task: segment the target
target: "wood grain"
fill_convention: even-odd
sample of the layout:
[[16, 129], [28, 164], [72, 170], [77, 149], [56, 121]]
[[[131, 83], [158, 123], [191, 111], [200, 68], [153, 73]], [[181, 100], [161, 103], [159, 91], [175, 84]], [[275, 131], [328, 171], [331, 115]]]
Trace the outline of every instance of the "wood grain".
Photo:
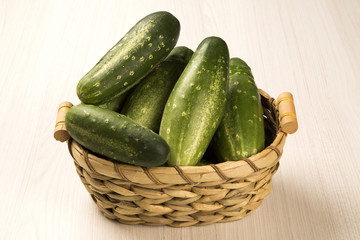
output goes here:
[[[360, 119], [359, 97], [360, 55], [360, 2], [356, 0], [330, 0], [282, 1], [278, 0], [168, 1], [163, 0], [115, 1], [51, 1], [1, 0], [0, 5], [0, 125], [3, 129], [0, 138], [0, 187], [2, 194], [0, 201], [0, 239], [128, 239], [194, 239], [357, 239], [360, 234], [360, 189], [358, 185], [360, 178], [360, 131], [357, 126]], [[255, 212], [239, 221], [200, 227], [192, 227], [179, 229], [166, 227], [129, 226], [107, 220], [100, 214], [78, 178], [66, 145], [55, 141], [52, 137], [58, 104], [63, 101], [79, 103], [75, 90], [78, 80], [141, 18], [147, 14], [159, 10], [171, 11], [180, 21], [182, 28], [178, 45], [186, 45], [194, 50], [204, 37], [213, 35], [220, 36], [228, 43], [231, 55], [242, 58], [251, 66], [257, 85], [275, 98], [282, 92], [289, 90], [294, 96], [299, 128], [295, 134], [288, 137], [280, 167], [272, 182], [272, 192]]]

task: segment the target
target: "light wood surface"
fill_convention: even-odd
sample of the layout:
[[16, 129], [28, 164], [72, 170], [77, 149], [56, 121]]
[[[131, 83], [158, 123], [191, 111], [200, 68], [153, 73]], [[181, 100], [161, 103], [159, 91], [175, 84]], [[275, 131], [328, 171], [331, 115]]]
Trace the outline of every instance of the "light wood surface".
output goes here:
[[[265, 1], [255, 0], [151, 1], [49, 1], [1, 0], [0, 6], [0, 125], [2, 130], [0, 136], [0, 239], [197, 239], [359, 239], [360, 231], [360, 132], [358, 124], [360, 119], [359, 97], [360, 87], [360, 2], [356, 0], [269, 0]], [[287, 91], [293, 93], [300, 130], [288, 137], [279, 170], [273, 178], [271, 193], [254, 213], [238, 221], [201, 227], [175, 228], [124, 225], [105, 219], [97, 209], [76, 174], [74, 165], [68, 153], [66, 144], [55, 141], [53, 137], [57, 108], [60, 102], [67, 101], [77, 104], [76, 83], [140, 18], [157, 10], [168, 10], [180, 20], [182, 28], [178, 45], [186, 45], [194, 50], [203, 38], [212, 35], [220, 36], [227, 42], [232, 56], [241, 57], [251, 66], [257, 85], [275, 98], [282, 92]]]

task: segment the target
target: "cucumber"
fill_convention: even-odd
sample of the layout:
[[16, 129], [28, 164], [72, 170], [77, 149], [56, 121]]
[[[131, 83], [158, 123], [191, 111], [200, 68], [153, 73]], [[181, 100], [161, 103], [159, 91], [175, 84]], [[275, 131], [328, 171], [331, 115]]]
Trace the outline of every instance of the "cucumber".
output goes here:
[[165, 141], [157, 134], [145, 128], [124, 116], [108, 109], [104, 109], [93, 105], [79, 104], [69, 109], [65, 118], [65, 125], [70, 136], [87, 149], [104, 156], [115, 162], [120, 162], [147, 167], [159, 166], [165, 163], [169, 157], [169, 147]]
[[79, 82], [77, 86], [77, 95], [83, 103], [98, 105], [116, 98], [134, 86], [161, 62], [162, 62], [174, 47], [178, 39], [180, 28], [180, 23], [174, 16], [167, 12], [162, 11], [153, 13], [145, 17], [135, 24], [123, 38], [104, 55], [101, 59]]
[[159, 134], [164, 138], [169, 145], [171, 151], [168, 166], [174, 166], [195, 165], [202, 157], [208, 146], [222, 118], [226, 100], [226, 94], [229, 66], [229, 53], [227, 45], [221, 38], [215, 37], [208, 37], [201, 42], [189, 62], [173, 89], [166, 104], [161, 122]]
[[264, 130], [263, 111], [261, 99], [250, 68], [244, 61], [238, 58], [232, 58], [230, 61], [229, 88], [224, 116], [220, 125], [214, 137], [214, 150], [220, 162], [221, 161], [235, 161], [242, 158], [246, 158], [264, 149], [265, 135]]
[[118, 97], [102, 104], [98, 105], [99, 107], [111, 110], [116, 112], [120, 112], [127, 98], [128, 94], [131, 91], [127, 91]]
[[163, 111], [168, 98], [176, 82], [193, 54], [193, 51], [185, 47], [175, 47], [166, 59], [137, 85], [134, 89], [124, 105], [121, 113], [132, 119], [139, 124], [156, 132], [159, 128]]

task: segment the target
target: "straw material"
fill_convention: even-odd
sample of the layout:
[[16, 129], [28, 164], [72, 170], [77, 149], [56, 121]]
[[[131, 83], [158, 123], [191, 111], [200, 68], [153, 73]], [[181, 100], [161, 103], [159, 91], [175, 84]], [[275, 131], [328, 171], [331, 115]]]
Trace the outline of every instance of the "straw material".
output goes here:
[[220, 222], [226, 222], [236, 220], [244, 217], [256, 209], [270, 192], [272, 177], [279, 167], [279, 160], [282, 154], [287, 134], [279, 128], [279, 114], [276, 108], [276, 101], [263, 91], [259, 90], [262, 97], [266, 134], [266, 148], [261, 152], [246, 159], [203, 166], [159, 167], [148, 168], [116, 163], [103, 159], [93, 154], [72, 139], [68, 141], [69, 151], [73, 158], [76, 168], [81, 180], [94, 201], [102, 213], [108, 218], [127, 224], [166, 225], [177, 227], [183, 227], [195, 225], [205, 225]]

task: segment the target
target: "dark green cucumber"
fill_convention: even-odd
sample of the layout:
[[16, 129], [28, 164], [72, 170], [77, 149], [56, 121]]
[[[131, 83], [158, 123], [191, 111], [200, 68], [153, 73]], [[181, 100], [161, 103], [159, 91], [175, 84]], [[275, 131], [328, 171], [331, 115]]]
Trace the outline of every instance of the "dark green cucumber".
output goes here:
[[120, 112], [127, 98], [130, 91], [127, 91], [118, 97], [102, 104], [97, 105], [102, 108], [108, 109], [116, 112]]
[[77, 86], [77, 95], [83, 103], [97, 105], [111, 100], [118, 97], [136, 84], [161, 62], [162, 62], [174, 47], [178, 39], [180, 28], [180, 23], [174, 16], [167, 12], [155, 12], [145, 17], [135, 24], [123, 38], [104, 55], [101, 59], [79, 82]]
[[168, 165], [172, 166], [195, 165], [201, 159], [209, 144], [222, 118], [226, 100], [226, 91], [228, 78], [229, 64], [229, 54], [227, 45], [221, 38], [215, 37], [208, 37], [201, 42], [174, 87], [165, 106], [160, 128], [160, 135], [166, 140], [170, 147], [171, 151], [171, 156]]
[[164, 108], [168, 98], [176, 82], [186, 66], [192, 55], [194, 52], [186, 47], [176, 47], [171, 52], [167, 58], [155, 69], [140, 82], [134, 89], [124, 105], [121, 113], [132, 119], [143, 126], [155, 131], [159, 130], [161, 120]]
[[136, 165], [148, 167], [159, 166], [165, 163], [169, 157], [169, 147], [163, 138], [150, 130], [143, 127], [125, 116], [110, 110], [101, 108], [93, 105], [79, 104], [69, 109], [66, 115], [65, 124], [69, 135], [85, 148], [109, 158], [111, 160]]
[[228, 99], [226, 105], [223, 119], [214, 137], [214, 149], [219, 160], [222, 161], [227, 161], [238, 160], [242, 158], [246, 158], [264, 149], [265, 136], [264, 131], [263, 110], [262, 108], [261, 99], [250, 68], [244, 61], [238, 58], [231, 58], [230, 63], [229, 88], [227, 96]]

